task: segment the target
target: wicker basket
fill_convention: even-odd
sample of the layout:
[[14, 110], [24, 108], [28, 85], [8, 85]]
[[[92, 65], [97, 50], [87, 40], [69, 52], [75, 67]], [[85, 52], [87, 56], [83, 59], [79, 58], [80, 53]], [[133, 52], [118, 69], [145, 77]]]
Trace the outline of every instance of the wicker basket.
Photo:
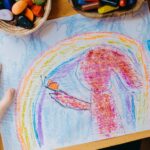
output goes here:
[[73, 5], [73, 0], [70, 0], [70, 2], [76, 11], [81, 14], [87, 17], [96, 18], [109, 17], [113, 17], [123, 15], [129, 14], [137, 11], [140, 9], [145, 0], [137, 0], [137, 2], [135, 6], [131, 9], [127, 10], [117, 10], [113, 12], [105, 13], [107, 14], [101, 14], [94, 12], [85, 12], [75, 8]]
[[39, 28], [42, 26], [42, 25], [47, 19], [51, 10], [51, 0], [47, 0], [46, 4], [44, 10], [45, 8], [45, 12], [43, 17], [37, 19], [34, 23], [34, 27], [31, 29], [26, 29], [16, 26], [10, 24], [4, 21], [0, 21], [0, 30], [2, 30], [13, 35], [21, 36], [30, 34], [34, 32]]

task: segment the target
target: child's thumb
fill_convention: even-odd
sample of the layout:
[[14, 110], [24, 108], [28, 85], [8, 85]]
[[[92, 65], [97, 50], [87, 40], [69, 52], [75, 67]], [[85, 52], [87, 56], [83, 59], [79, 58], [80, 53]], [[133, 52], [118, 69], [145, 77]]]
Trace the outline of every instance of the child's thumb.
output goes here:
[[13, 100], [15, 94], [15, 90], [14, 89], [11, 89], [7, 90], [7, 91], [4, 96], [0, 102], [0, 121], [7, 110], [8, 108], [11, 104]]

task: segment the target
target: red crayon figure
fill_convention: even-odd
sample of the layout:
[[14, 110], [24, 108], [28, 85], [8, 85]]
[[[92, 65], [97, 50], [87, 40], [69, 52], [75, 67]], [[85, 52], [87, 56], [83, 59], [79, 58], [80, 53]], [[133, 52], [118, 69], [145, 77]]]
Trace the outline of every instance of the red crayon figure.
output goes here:
[[[121, 124], [116, 120], [120, 117], [117, 114], [117, 110], [115, 110], [114, 99], [113, 94], [110, 89], [109, 87], [111, 78], [114, 74], [115, 73], [119, 75], [125, 82], [125, 83], [129, 88], [134, 89], [141, 88], [142, 84], [141, 80], [133, 66], [129, 57], [123, 54], [117, 50], [109, 47], [103, 48], [104, 47], [99, 47], [86, 53], [83, 58], [79, 63], [79, 67], [83, 75], [83, 78], [90, 88], [91, 98], [91, 103], [86, 102], [78, 99], [59, 89], [58, 87], [59, 87], [57, 83], [50, 80], [48, 81], [48, 85], [49, 89], [55, 90], [51, 93], [50, 94], [51, 98], [55, 100], [62, 105], [73, 109], [84, 110], [89, 110], [92, 114], [93, 118], [96, 120], [100, 134], [107, 136], [118, 129], [122, 129], [122, 128]], [[55, 83], [55, 86], [52, 85]]]
[[118, 128], [121, 128], [115, 120], [117, 119], [116, 111], [113, 104], [113, 99], [111, 91], [109, 89], [109, 85], [110, 79], [114, 72], [114, 71], [121, 75], [122, 77], [131, 88], [137, 88], [141, 86], [141, 82], [135, 71], [131, 66], [129, 58], [120, 53], [116, 51], [113, 51], [109, 49], [104, 49], [98, 48], [96, 49], [91, 51], [86, 55], [85, 59], [81, 64], [81, 69], [83, 72], [84, 77], [86, 82], [88, 83], [91, 88], [92, 102], [91, 106], [92, 112], [92, 114], [96, 120], [99, 128], [99, 132], [106, 135], [115, 130]]

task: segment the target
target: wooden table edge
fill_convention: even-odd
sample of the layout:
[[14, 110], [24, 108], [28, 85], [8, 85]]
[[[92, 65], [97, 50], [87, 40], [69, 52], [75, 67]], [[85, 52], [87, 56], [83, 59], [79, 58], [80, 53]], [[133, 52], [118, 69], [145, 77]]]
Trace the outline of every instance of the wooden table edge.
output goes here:
[[145, 130], [147, 131], [143, 131], [135, 133], [125, 135], [112, 138], [108, 139], [101, 140], [93, 142], [91, 142], [83, 144], [67, 147], [59, 149], [57, 150], [85, 150], [83, 149], [89, 150], [93, 150], [105, 148], [118, 145], [131, 142], [144, 139], [147, 138], [149, 138], [150, 136], [150, 130]]

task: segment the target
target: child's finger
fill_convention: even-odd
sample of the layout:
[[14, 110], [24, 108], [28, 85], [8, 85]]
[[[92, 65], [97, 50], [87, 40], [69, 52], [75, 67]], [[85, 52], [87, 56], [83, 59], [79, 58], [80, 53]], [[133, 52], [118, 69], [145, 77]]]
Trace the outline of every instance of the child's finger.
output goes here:
[[0, 74], [2, 70], [2, 64], [0, 64]]
[[13, 100], [15, 94], [15, 90], [13, 89], [9, 89], [5, 94], [3, 98], [0, 102], [0, 120], [1, 120], [6, 111], [11, 104]]

